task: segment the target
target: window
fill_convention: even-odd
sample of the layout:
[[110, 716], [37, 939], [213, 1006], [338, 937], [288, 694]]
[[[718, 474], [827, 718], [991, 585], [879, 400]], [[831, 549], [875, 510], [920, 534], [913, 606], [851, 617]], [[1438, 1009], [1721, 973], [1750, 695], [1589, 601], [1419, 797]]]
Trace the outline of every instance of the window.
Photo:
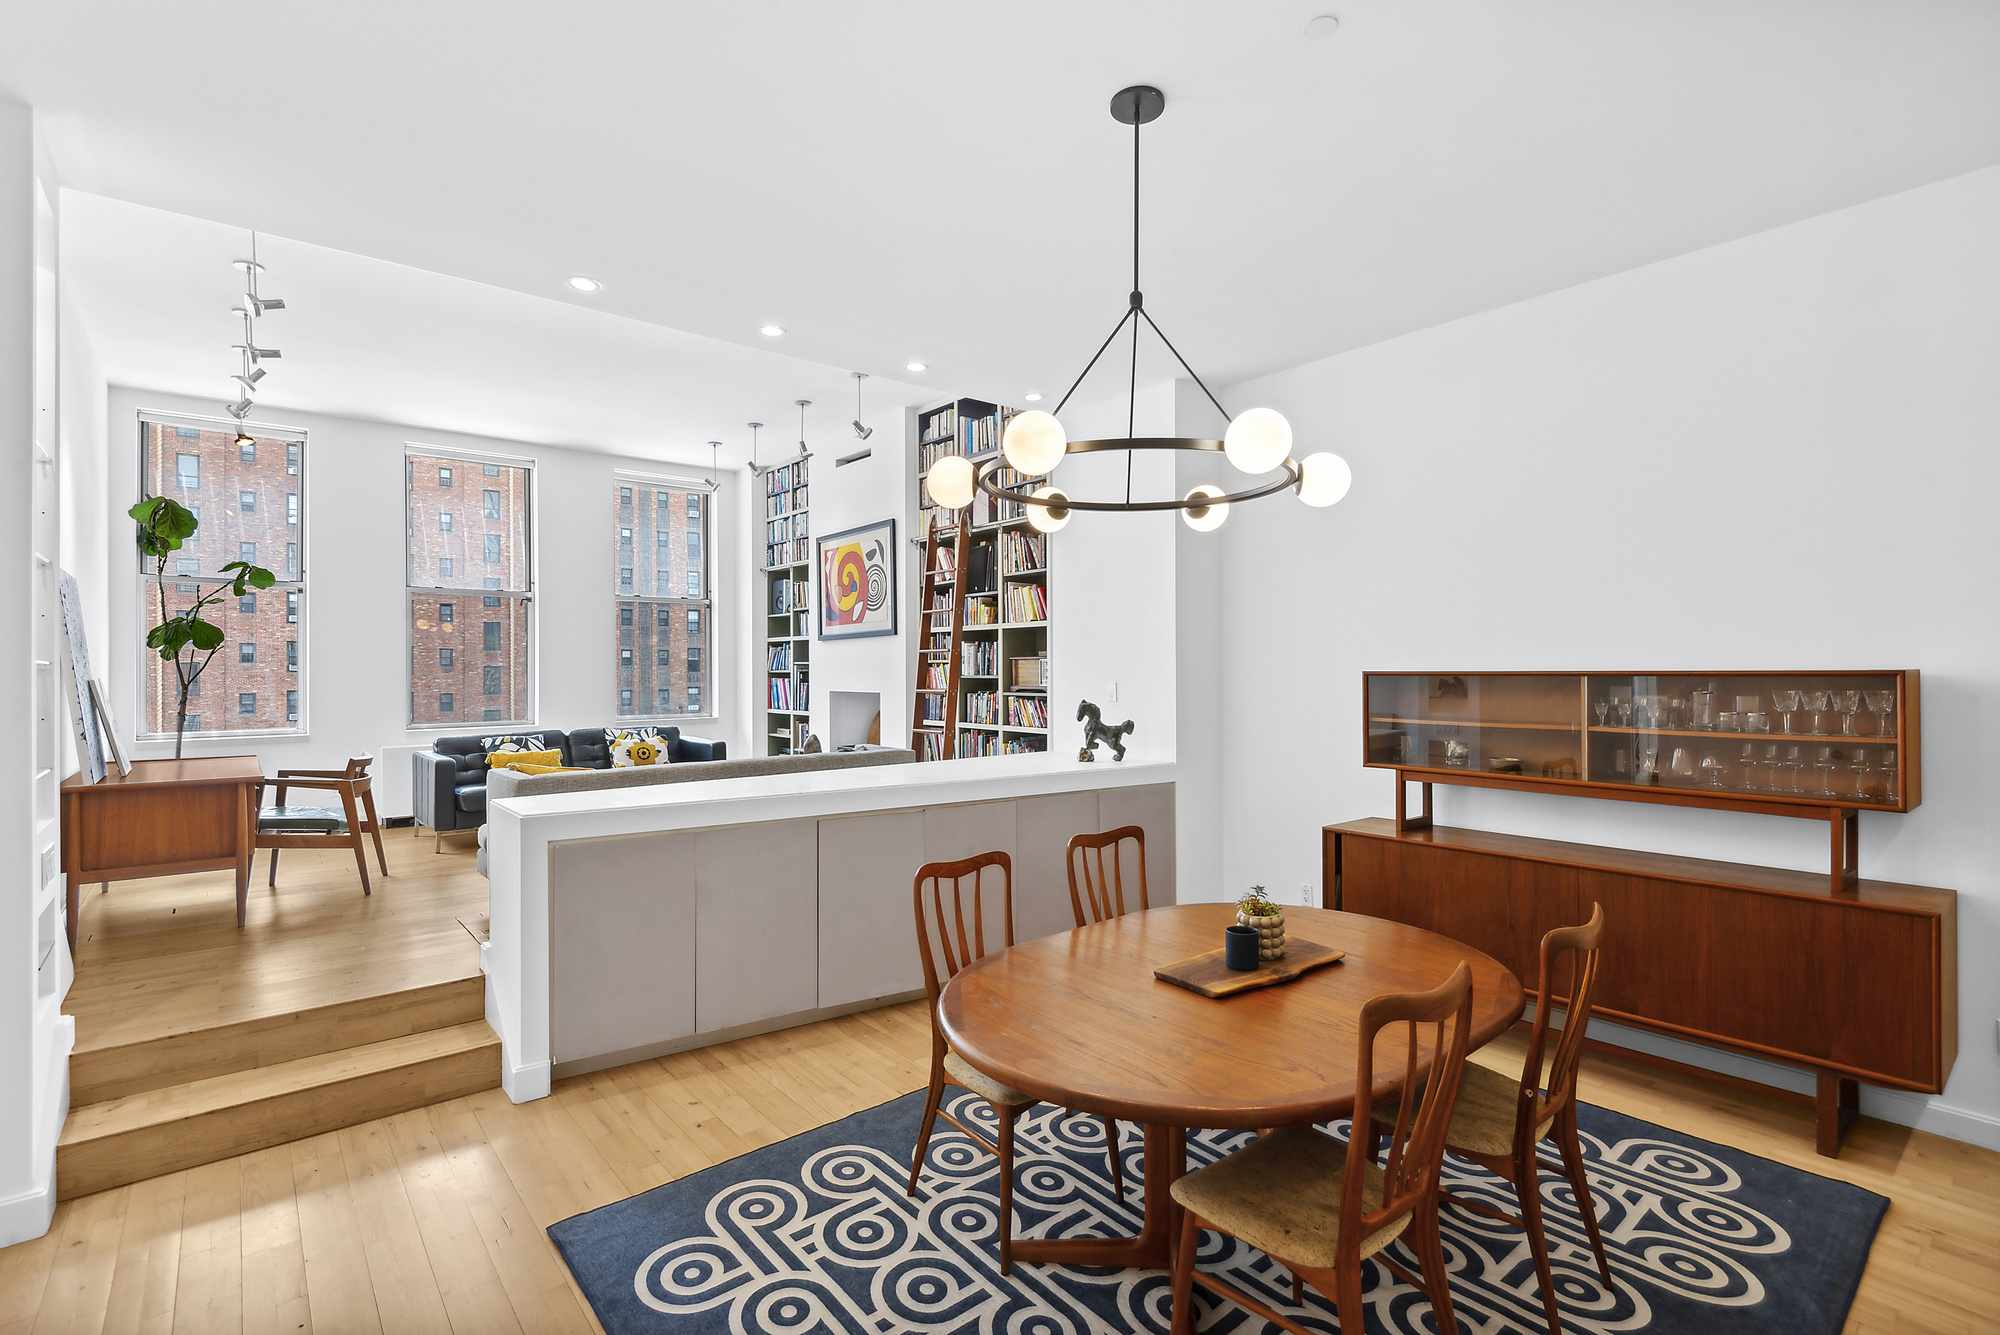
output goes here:
[[201, 714], [189, 713], [186, 718], [186, 731], [191, 734], [201, 732]]
[[[482, 710], [464, 709], [463, 719], [532, 723], [533, 597], [530, 524], [533, 465], [453, 457], [411, 445], [407, 451], [405, 536], [407, 595], [411, 604], [409, 659], [411, 726], [419, 728], [456, 716], [443, 702], [462, 694], [484, 698]], [[466, 488], [479, 496], [476, 510], [450, 495], [458, 473], [484, 480]], [[461, 605], [483, 610], [461, 634], [455, 615]]]
[[706, 660], [695, 648], [711, 606], [706, 554], [710, 547], [708, 493], [702, 485], [624, 476], [616, 481], [612, 498], [611, 535], [616, 618], [613, 649], [619, 714], [670, 717], [701, 713], [712, 698], [706, 688]]
[[[151, 559], [140, 563], [138, 575], [144, 622], [139, 628], [139, 739], [172, 738], [176, 729], [179, 682], [174, 665], [143, 647], [143, 635], [204, 598], [202, 617], [222, 630], [222, 648], [204, 663], [191, 689], [212, 702], [197, 722], [191, 713], [187, 729], [221, 737], [250, 732], [296, 732], [305, 709], [281, 687], [302, 693], [309, 686], [299, 654], [303, 582], [297, 544], [304, 539], [304, 493], [300, 483], [305, 442], [301, 434], [260, 429], [253, 441], [239, 442], [235, 423], [186, 425], [148, 413], [139, 421], [139, 497], [168, 497], [194, 515], [200, 526], [195, 536], [169, 555], [163, 572]], [[273, 588], [232, 595], [224, 564], [238, 560], [270, 568], [277, 581]], [[294, 674], [275, 682], [277, 658], [257, 650], [285, 645], [285, 666]], [[285, 496], [283, 523], [279, 521], [277, 497]], [[289, 539], [281, 557], [277, 543]]]

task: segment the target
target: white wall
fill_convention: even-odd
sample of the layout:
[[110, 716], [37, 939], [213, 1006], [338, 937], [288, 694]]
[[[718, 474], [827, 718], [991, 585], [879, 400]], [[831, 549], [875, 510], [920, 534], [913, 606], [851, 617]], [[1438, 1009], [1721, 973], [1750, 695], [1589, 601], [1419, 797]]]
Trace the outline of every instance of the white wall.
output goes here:
[[[109, 603], [110, 522], [104, 503], [109, 474], [106, 421], [108, 388], [95, 348], [79, 311], [67, 293], [62, 298], [60, 324], [60, 432], [61, 564], [78, 581], [86, 642], [101, 676], [108, 663], [111, 650]], [[72, 726], [61, 728], [65, 775], [81, 769]]]
[[[1992, 817], [2000, 787], [2000, 550], [1992, 517], [2000, 473], [2000, 174], [1996, 167], [1235, 386], [1231, 404], [1269, 403], [1289, 415], [1304, 450], [1335, 448], [1353, 465], [1353, 493], [1329, 511], [1268, 499], [1224, 529], [1225, 858], [1231, 884], [1318, 882], [1321, 825], [1391, 811], [1390, 778], [1361, 766], [1359, 685], [1362, 670], [1916, 668], [1923, 673], [1923, 806], [1908, 815], [1862, 813], [1863, 875], [1959, 891], [1961, 1049], [1953, 1076], [1937, 1100], [1864, 1090], [1864, 1110], [2000, 1148], [1999, 911]], [[1827, 858], [1823, 823], [1440, 787], [1441, 823], [1817, 871]], [[1724, 1064], [1708, 1050], [1673, 1044], [1677, 1057]]]
[[[189, 741], [187, 755], [257, 753], [268, 774], [277, 768], [338, 766], [349, 755], [427, 741], [454, 730], [448, 726], [408, 729], [408, 622], [404, 592], [404, 445], [532, 458], [536, 461], [536, 723], [564, 730], [612, 724], [616, 709], [612, 511], [616, 472], [622, 469], [654, 475], [707, 476], [707, 469], [265, 407], [255, 420], [307, 430], [304, 632], [306, 737]], [[119, 724], [129, 737], [141, 717], [137, 547], [121, 538], [138, 487], [137, 411], [147, 408], [215, 417], [217, 402], [115, 386], [108, 397], [109, 485], [101, 500], [110, 530], [109, 645], [92, 653], [107, 664]], [[687, 721], [685, 732], [727, 741], [731, 755], [746, 754], [744, 611], [749, 605], [743, 471], [725, 471], [716, 515], [715, 682], [728, 686], [719, 718]], [[169, 741], [139, 744], [137, 756], [171, 755]]]

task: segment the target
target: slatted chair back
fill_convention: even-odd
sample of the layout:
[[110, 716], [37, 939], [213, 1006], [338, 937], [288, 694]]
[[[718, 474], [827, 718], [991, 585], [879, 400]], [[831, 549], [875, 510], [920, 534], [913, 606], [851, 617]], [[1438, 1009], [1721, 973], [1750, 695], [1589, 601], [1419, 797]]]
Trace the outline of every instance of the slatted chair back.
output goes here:
[[[1125, 914], [1131, 906], [1143, 911], [1149, 907], [1146, 886], [1144, 828], [1138, 826], [1127, 826], [1100, 833], [1082, 833], [1070, 838], [1065, 852], [1075, 925], [1079, 928]], [[1129, 841], [1136, 846], [1136, 900], [1128, 906], [1122, 856], [1123, 845]]]
[[[990, 949], [1014, 945], [1010, 857], [1003, 851], [992, 851], [957, 861], [928, 863], [919, 869], [913, 881], [915, 923], [934, 1029], [936, 1025], [936, 1010], [942, 987], [965, 966], [985, 956]], [[989, 939], [985, 912], [985, 893], [997, 878], [1002, 896], [1002, 919]]]
[[[1438, 1190], [1448, 1128], [1468, 1050], [1472, 1001], [1472, 973], [1463, 960], [1445, 982], [1426, 993], [1381, 995], [1365, 1003], [1360, 1014], [1356, 1101], [1351, 1134], [1340, 1204], [1340, 1237], [1343, 1248], [1353, 1246], [1433, 1197]], [[1400, 1076], [1401, 1097], [1393, 1130], [1388, 1133], [1388, 1156], [1383, 1170], [1381, 1202], [1372, 1210], [1365, 1207], [1364, 1190], [1372, 1163], [1370, 1123], [1377, 1037], [1384, 1028], [1398, 1024], [1406, 1026], [1407, 1038]], [[1420, 1038], [1428, 1027], [1432, 1057], [1427, 1077], [1420, 1066]]]
[[[1549, 1116], [1575, 1100], [1580, 1064], [1600, 966], [1603, 917], [1601, 905], [1594, 902], [1592, 916], [1585, 925], [1553, 929], [1541, 941], [1536, 1013], [1524, 1062], [1520, 1093], [1521, 1113], [1516, 1122], [1532, 1136]], [[1552, 1057], [1545, 1059], [1554, 997], [1567, 997], [1564, 1025], [1559, 1032]], [[1555, 987], [1565, 959], [1569, 962], [1570, 985], [1565, 993]]]

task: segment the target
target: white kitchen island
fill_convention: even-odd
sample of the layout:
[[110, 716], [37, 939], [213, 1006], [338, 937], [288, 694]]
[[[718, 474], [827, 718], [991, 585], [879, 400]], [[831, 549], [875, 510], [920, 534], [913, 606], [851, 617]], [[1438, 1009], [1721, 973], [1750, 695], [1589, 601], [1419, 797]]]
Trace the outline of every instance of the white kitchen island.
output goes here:
[[487, 983], [486, 1017], [502, 1040], [502, 1087], [515, 1102], [547, 1096], [553, 1079], [907, 999], [922, 992], [911, 889], [918, 866], [999, 848], [1013, 859], [1016, 940], [1073, 927], [1063, 849], [1073, 834], [1136, 824], [1145, 830], [1150, 903], [1174, 903], [1174, 763], [1078, 763], [1067, 753], [838, 770], [506, 799], [489, 810], [490, 938], [480, 949]]

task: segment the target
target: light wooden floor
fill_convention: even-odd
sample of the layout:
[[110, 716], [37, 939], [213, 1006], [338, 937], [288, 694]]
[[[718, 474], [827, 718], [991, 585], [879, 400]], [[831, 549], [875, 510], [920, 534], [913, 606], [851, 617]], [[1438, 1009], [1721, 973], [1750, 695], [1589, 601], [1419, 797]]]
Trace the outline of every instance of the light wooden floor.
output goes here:
[[[927, 1073], [928, 1037], [921, 1004], [909, 1004], [559, 1082], [552, 1098], [516, 1107], [495, 1091], [63, 1204], [48, 1237], [0, 1251], [0, 1335], [63, 1331], [436, 1332], [583, 1331], [597, 1327], [542, 1229], [550, 1224], [918, 1088]], [[1866, 1119], [1856, 1124], [1838, 1161], [1813, 1154], [1810, 1111], [1595, 1055], [1586, 1060], [1583, 1093], [1592, 1102], [1875, 1190], [1893, 1199], [1846, 1329], [1850, 1332], [2000, 1332], [2000, 1154]], [[434, 859], [437, 893], [484, 901], [469, 851]], [[391, 869], [417, 883], [413, 842], [402, 836]], [[1497, 1063], [1520, 1048], [1511, 1035], [1483, 1053]]]

